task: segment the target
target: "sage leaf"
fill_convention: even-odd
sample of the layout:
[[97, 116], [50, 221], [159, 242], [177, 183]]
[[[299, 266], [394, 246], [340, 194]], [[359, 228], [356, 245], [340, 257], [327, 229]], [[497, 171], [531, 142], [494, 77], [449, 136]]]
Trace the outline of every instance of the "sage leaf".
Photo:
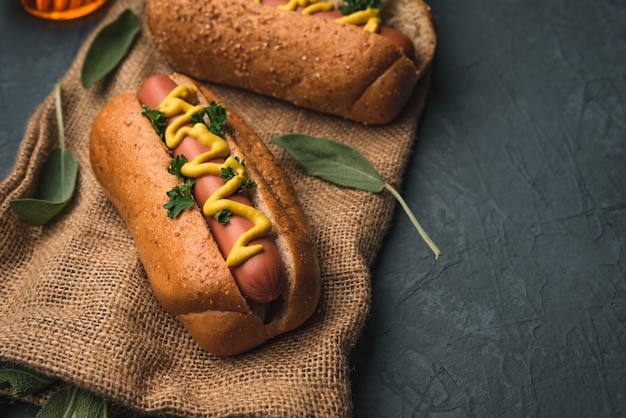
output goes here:
[[328, 181], [344, 187], [353, 188], [376, 193], [382, 191], [385, 185], [385, 181], [370, 162], [357, 150], [345, 144], [328, 139], [301, 134], [287, 134], [270, 139], [270, 143], [278, 145], [285, 149], [291, 156], [299, 162], [302, 167], [308, 174], [322, 178]]
[[42, 171], [39, 189], [40, 198], [28, 198], [14, 199], [9, 202], [13, 210], [26, 222], [32, 225], [40, 226], [45, 224], [62, 211], [65, 206], [70, 202], [74, 193], [78, 168], [78, 164], [74, 156], [70, 151], [65, 149], [65, 139], [64, 126], [61, 105], [61, 88], [58, 82], [55, 86], [55, 100], [56, 112], [59, 135], [59, 147], [54, 149], [47, 158]]
[[101, 398], [89, 392], [73, 385], [55, 392], [41, 408], [36, 417], [39, 418], [56, 418], [61, 417], [84, 418], [106, 418], [108, 413], [106, 402]]
[[57, 148], [51, 154], [48, 158], [44, 167], [42, 175], [41, 192], [41, 199], [31, 198], [14, 199], [9, 202], [14, 211], [26, 222], [35, 226], [40, 226], [45, 224], [57, 215], [71, 201], [75, 185], [78, 165], [72, 153], [68, 151]]
[[0, 387], [11, 386], [13, 396], [17, 397], [21, 397], [35, 393], [51, 385], [55, 380], [45, 375], [31, 371], [15, 369], [10, 368], [8, 369], [0, 369]]
[[385, 181], [375, 168], [357, 149], [334, 140], [312, 136], [304, 134], [293, 133], [271, 138], [270, 143], [281, 147], [299, 163], [305, 172], [340, 186], [376, 193], [380, 192], [384, 189], [388, 190], [397, 200], [424, 241], [429, 247], [437, 259], [442, 255], [441, 251], [428, 235], [417, 220], [406, 202], [398, 191]]
[[84, 390], [78, 390], [74, 413], [74, 418], [107, 418], [107, 406], [106, 402], [103, 398], [99, 397], [92, 393]]
[[136, 13], [129, 9], [125, 9], [117, 18], [107, 25], [102, 28], [95, 37], [88, 50], [84, 60], [81, 72], [81, 83], [84, 88], [88, 89], [112, 71], [122, 60], [126, 55], [130, 48], [135, 37], [141, 31], [141, 22], [139, 17]]

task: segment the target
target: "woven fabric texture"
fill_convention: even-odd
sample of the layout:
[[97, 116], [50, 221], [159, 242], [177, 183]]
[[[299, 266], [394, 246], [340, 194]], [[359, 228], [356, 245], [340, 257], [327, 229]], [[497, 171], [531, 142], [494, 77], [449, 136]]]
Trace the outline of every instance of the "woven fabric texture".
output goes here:
[[[67, 146], [80, 163], [76, 196], [63, 213], [44, 227], [31, 227], [22, 222], [9, 207], [10, 199], [35, 196], [44, 161], [51, 150], [58, 146], [58, 133], [52, 92], [30, 118], [12, 173], [0, 184], [0, 258], [3, 268], [0, 287], [0, 363], [35, 369], [100, 395], [115, 404], [151, 412], [169, 413], [184, 416], [350, 416], [352, 409], [348, 359], [366, 320], [370, 305], [370, 269], [394, 214], [395, 200], [387, 191], [377, 194], [342, 188], [304, 174], [283, 150], [270, 144], [270, 149], [288, 171], [312, 227], [321, 264], [323, 285], [319, 309], [303, 328], [277, 338], [248, 353], [230, 358], [215, 358], [198, 347], [175, 318], [163, 311], [154, 299], [132, 241], [124, 225], [93, 176], [88, 157], [88, 140], [91, 122], [105, 101], [125, 90], [136, 90], [144, 78], [154, 73], [169, 73], [173, 71], [158, 55], [145, 28], [133, 46], [131, 53], [113, 74], [87, 91], [80, 86], [80, 71], [87, 48], [99, 27], [84, 44], [62, 81], [62, 101]], [[318, 114], [232, 88], [207, 84], [233, 111], [241, 116], [267, 142], [275, 135], [296, 132], [336, 139], [359, 149], [394, 187], [400, 187], [425, 97], [427, 82], [423, 80], [409, 106], [394, 123], [381, 127], [365, 126], [330, 116]], [[135, 6], [134, 0], [118, 0], [112, 4], [101, 24], [107, 24], [124, 9]]]

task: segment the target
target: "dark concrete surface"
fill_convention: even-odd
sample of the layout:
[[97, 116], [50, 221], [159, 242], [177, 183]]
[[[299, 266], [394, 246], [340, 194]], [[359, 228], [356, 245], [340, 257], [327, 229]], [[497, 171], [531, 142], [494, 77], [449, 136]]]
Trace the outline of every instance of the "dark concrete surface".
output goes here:
[[[430, 0], [440, 35], [434, 68], [432, 89], [403, 187], [404, 197], [445, 255], [436, 263], [400, 208], [373, 271], [373, 304], [370, 318], [352, 358], [355, 416], [369, 417], [626, 417], [626, 260], [623, 253], [626, 241], [626, 3], [622, 0], [584, 1]], [[0, 7], [0, 174], [3, 178], [11, 169], [28, 117], [70, 65], [77, 50], [99, 17], [60, 23], [42, 22], [21, 12], [14, 1], [2, 1]], [[22, 404], [1, 406], [13, 417], [34, 416], [36, 409]]]

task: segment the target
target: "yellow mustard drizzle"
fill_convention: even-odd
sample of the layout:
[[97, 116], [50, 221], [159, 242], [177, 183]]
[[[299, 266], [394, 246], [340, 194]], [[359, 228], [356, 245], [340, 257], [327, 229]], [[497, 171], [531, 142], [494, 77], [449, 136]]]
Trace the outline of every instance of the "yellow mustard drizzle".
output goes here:
[[303, 9], [302, 14], [309, 15], [310, 15], [323, 11], [330, 11], [334, 10], [334, 4], [330, 2], [316, 2], [307, 6]]
[[338, 21], [336, 22], [356, 25], [365, 24], [364, 30], [371, 32], [377, 32], [379, 28], [380, 24], [379, 10], [375, 8], [371, 7], [367, 7], [367, 9], [355, 12], [349, 15], [344, 16], [335, 20]]
[[[271, 224], [268, 218], [260, 211], [250, 206], [229, 199], [248, 179], [248, 175], [244, 165], [231, 155], [230, 147], [225, 140], [211, 132], [205, 124], [199, 123], [187, 127], [193, 116], [205, 108], [201, 105], [193, 105], [196, 101], [196, 86], [176, 86], [160, 104], [159, 108], [166, 118], [182, 114], [165, 129], [165, 143], [168, 148], [172, 149], [179, 145], [185, 136], [193, 137], [211, 149], [186, 163], [181, 167], [181, 174], [190, 178], [196, 178], [207, 174], [220, 176], [222, 168], [230, 168], [237, 174], [212, 194], [203, 205], [202, 210], [206, 216], [213, 216], [223, 210], [230, 210], [233, 214], [245, 217], [253, 223], [253, 227], [240, 236], [236, 241], [226, 259], [226, 264], [230, 267], [238, 266], [251, 257], [263, 251], [263, 246], [259, 244], [250, 246], [252, 240], [268, 235], [271, 229]], [[209, 162], [214, 158], [226, 158], [223, 164]]]
[[278, 9], [283, 10], [294, 11], [299, 7], [304, 7], [308, 6], [308, 5], [316, 2], [318, 0], [289, 0], [288, 3], [277, 6]]

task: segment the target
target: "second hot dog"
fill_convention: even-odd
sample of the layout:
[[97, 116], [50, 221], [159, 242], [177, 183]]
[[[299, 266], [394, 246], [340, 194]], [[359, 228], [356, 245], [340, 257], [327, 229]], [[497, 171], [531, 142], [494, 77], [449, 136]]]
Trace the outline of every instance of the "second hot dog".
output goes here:
[[192, 0], [146, 0], [146, 16], [151, 38], [163, 57], [176, 69], [195, 78], [237, 87], [268, 96], [302, 107], [368, 124], [383, 124], [392, 121], [408, 103], [418, 81], [428, 69], [434, 54], [436, 36], [430, 9], [422, 0], [389, 0], [383, 9], [385, 25], [403, 34], [411, 40], [415, 52], [412, 60], [403, 52], [403, 48], [384, 36], [364, 30], [357, 26], [281, 10], [248, 0], [210, 0], [199, 2]]

